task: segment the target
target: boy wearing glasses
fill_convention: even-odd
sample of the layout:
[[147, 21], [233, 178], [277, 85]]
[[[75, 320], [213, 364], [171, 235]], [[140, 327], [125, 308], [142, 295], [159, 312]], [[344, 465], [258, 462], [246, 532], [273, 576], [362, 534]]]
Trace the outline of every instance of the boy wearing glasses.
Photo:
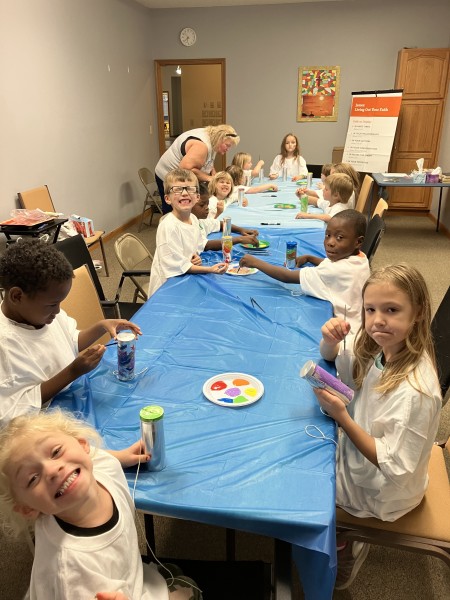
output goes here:
[[203, 251], [207, 240], [203, 239], [197, 217], [191, 214], [192, 209], [199, 199], [199, 183], [194, 173], [188, 170], [178, 168], [169, 172], [164, 180], [165, 201], [173, 208], [159, 224], [156, 237], [156, 250], [152, 266], [148, 293], [149, 297], [169, 278], [189, 273], [216, 273], [221, 274], [226, 272], [228, 266], [224, 263], [220, 263], [209, 266], [203, 266], [199, 253]]

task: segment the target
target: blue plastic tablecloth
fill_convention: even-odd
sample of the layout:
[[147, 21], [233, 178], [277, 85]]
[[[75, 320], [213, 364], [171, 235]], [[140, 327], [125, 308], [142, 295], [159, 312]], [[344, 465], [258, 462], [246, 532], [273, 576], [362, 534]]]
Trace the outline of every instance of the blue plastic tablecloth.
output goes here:
[[[96, 370], [78, 380], [53, 402], [71, 410], [78, 411], [100, 431], [108, 448], [118, 449], [131, 444], [139, 437], [139, 409], [148, 404], [158, 404], [164, 408], [167, 466], [162, 472], [153, 473], [141, 470], [136, 483], [135, 500], [137, 508], [143, 511], [258, 533], [293, 543], [294, 554], [307, 598], [331, 599], [336, 567], [335, 532], [335, 446], [334, 442], [307, 436], [306, 426], [317, 426], [330, 439], [336, 435], [334, 422], [322, 414], [309, 384], [299, 377], [299, 368], [309, 359], [320, 361], [318, 349], [321, 324], [333, 314], [329, 302], [298, 294], [299, 286], [282, 284], [259, 272], [248, 276], [214, 275], [187, 275], [170, 279], [145, 303], [133, 319], [144, 331], [137, 343], [136, 376], [132, 382], [119, 382], [113, 373], [117, 366], [116, 346], [109, 347]], [[219, 406], [209, 401], [202, 393], [204, 381], [223, 372], [241, 372], [257, 377], [265, 387], [263, 397], [251, 405], [234, 408]], [[286, 237], [297, 239], [309, 251], [322, 251], [323, 230], [277, 231], [266, 229], [263, 236], [271, 241], [272, 261], [283, 257]], [[131, 490], [135, 484], [136, 470], [131, 468], [126, 474]], [[219, 260], [220, 253], [209, 253], [212, 260]], [[252, 305], [251, 298], [255, 299], [261, 308]], [[316, 430], [308, 428], [311, 433], [320, 437]]]
[[[224, 212], [223, 216], [230, 217], [236, 225], [261, 228], [263, 222], [278, 223], [275, 228], [302, 229], [325, 229], [324, 221], [312, 219], [295, 219], [295, 215], [300, 211], [300, 201], [295, 191], [300, 187], [295, 182], [276, 180], [271, 182], [266, 178], [263, 182], [253, 181], [253, 187], [263, 184], [272, 183], [278, 187], [278, 191], [244, 195], [248, 201], [248, 207], [241, 207], [236, 203], [229, 205]], [[312, 214], [323, 214], [322, 210], [309, 205], [308, 212]], [[294, 204], [295, 208], [286, 209], [274, 207], [278, 204]], [[313, 185], [313, 189], [319, 180], [315, 179]]]

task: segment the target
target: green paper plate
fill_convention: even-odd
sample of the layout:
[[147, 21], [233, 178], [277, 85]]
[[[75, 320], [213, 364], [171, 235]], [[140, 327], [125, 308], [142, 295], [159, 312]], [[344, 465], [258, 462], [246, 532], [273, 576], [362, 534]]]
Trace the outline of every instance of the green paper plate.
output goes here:
[[283, 209], [293, 209], [298, 208], [295, 204], [285, 203], [276, 203], [278, 204], [274, 204], [274, 208]]
[[298, 180], [296, 181], [296, 185], [303, 186], [307, 185], [307, 179], [301, 179], [303, 180]]
[[256, 246], [252, 244], [241, 244], [242, 247], [248, 249], [256, 250], [260, 250], [268, 248], [270, 245], [269, 241], [261, 240], [259, 242], [259, 246]]

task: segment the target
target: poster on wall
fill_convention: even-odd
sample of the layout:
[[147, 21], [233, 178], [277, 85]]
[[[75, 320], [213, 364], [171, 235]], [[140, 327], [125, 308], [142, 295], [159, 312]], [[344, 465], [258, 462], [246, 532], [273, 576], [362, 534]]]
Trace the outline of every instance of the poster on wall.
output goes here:
[[343, 156], [343, 161], [351, 164], [357, 171], [366, 172], [387, 172], [402, 100], [402, 90], [384, 90], [371, 92], [353, 92], [349, 123]]
[[297, 122], [332, 121], [337, 121], [340, 67], [336, 66], [315, 66], [311, 67], [299, 67], [299, 76], [297, 98]]

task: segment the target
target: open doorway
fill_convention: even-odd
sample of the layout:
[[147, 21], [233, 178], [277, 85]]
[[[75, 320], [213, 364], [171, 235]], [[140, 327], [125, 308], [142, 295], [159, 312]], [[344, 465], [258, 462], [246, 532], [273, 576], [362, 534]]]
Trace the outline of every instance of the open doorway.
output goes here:
[[[155, 60], [155, 71], [159, 150], [162, 155], [175, 138], [183, 132], [195, 128], [221, 124], [226, 122], [225, 59], [194, 59], [190, 60], [174, 59]], [[216, 170], [223, 170], [225, 166], [225, 156], [217, 155], [215, 166]]]

